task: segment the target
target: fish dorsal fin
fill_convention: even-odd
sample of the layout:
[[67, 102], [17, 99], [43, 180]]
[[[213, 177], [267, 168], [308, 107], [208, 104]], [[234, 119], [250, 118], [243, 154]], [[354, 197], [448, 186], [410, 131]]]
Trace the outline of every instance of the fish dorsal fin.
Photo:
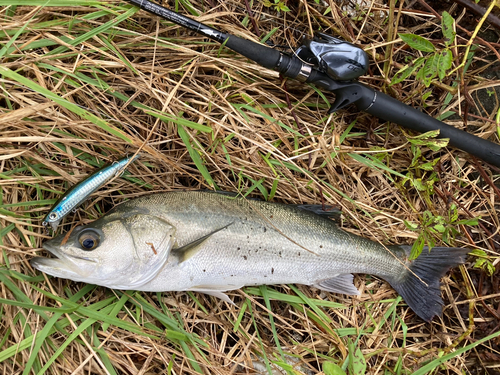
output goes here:
[[320, 216], [323, 216], [328, 218], [332, 218], [336, 221], [340, 221], [341, 215], [342, 215], [342, 211], [332, 206], [326, 206], [310, 204], [301, 204], [297, 205], [293, 205], [298, 209], [314, 213]]
[[222, 227], [215, 230], [187, 244], [177, 248], [171, 250], [172, 255], [178, 258], [178, 262], [181, 263], [191, 258], [200, 250], [200, 246], [208, 239], [213, 235], [218, 232], [228, 227], [234, 223], [230, 223]]
[[358, 289], [354, 286], [353, 281], [353, 274], [340, 274], [328, 279], [320, 280], [312, 286], [330, 292], [351, 295], [359, 295], [360, 293]]

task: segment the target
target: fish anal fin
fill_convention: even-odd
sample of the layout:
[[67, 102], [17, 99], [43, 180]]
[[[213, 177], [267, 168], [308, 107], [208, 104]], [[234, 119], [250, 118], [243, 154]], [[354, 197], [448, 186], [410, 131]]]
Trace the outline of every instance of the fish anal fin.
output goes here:
[[172, 249], [171, 253], [178, 258], [179, 264], [191, 258], [200, 250], [200, 246], [213, 235], [218, 232], [228, 227], [234, 223], [230, 223], [225, 226], [215, 230], [187, 244], [177, 248]]
[[312, 285], [319, 289], [334, 293], [337, 293], [349, 295], [359, 295], [360, 293], [358, 289], [354, 286], [353, 281], [353, 274], [341, 274], [335, 276], [331, 278], [321, 280]]

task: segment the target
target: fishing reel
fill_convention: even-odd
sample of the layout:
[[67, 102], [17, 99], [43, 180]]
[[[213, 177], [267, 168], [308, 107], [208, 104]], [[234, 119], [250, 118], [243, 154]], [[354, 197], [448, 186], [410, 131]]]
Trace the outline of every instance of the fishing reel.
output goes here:
[[340, 81], [350, 81], [355, 80], [368, 71], [369, 63], [369, 57], [362, 49], [352, 44], [328, 35], [321, 33], [316, 33], [312, 40], [304, 39], [302, 45], [294, 53], [303, 61], [313, 65], [319, 71], [326, 74], [332, 79]]

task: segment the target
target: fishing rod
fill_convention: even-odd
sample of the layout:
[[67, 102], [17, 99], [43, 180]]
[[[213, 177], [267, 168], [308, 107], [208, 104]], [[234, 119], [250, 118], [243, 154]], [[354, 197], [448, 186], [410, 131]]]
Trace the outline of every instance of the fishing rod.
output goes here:
[[369, 63], [368, 55], [360, 48], [349, 43], [319, 32], [310, 40], [304, 39], [303, 44], [294, 53], [289, 55], [262, 44], [220, 31], [175, 12], [148, 0], [127, 0], [131, 3], [153, 14], [200, 34], [225, 46], [266, 68], [278, 71], [281, 75], [318, 86], [335, 94], [335, 101], [330, 105], [329, 114], [353, 103], [359, 111], [363, 111], [382, 119], [422, 133], [439, 130], [439, 138], [449, 138], [451, 145], [500, 168], [500, 145], [453, 127], [355, 80], [367, 72]]

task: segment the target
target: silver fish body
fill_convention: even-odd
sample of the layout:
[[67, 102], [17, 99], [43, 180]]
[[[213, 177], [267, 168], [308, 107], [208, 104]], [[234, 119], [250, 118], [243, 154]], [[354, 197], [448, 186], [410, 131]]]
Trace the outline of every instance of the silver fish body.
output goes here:
[[50, 225], [55, 232], [62, 219], [89, 197], [93, 193], [114, 177], [123, 173], [125, 166], [139, 157], [139, 154], [134, 157], [132, 156], [124, 158], [111, 164], [101, 168], [83, 180], [72, 187], [59, 198], [49, 212], [45, 217], [41, 223], [45, 226]]
[[223, 292], [250, 285], [298, 283], [313, 286], [327, 291], [354, 295], [359, 293], [353, 284], [353, 273], [367, 273], [376, 275], [388, 281], [402, 296], [418, 315], [427, 320], [440, 313], [442, 304], [439, 279], [450, 267], [462, 262], [468, 250], [451, 248], [434, 248], [432, 252], [425, 252], [414, 262], [407, 261], [408, 249], [400, 246], [388, 247], [342, 230], [332, 220], [295, 206], [244, 199], [208, 192], [172, 192], [141, 197], [122, 203], [100, 219], [86, 226], [75, 228], [64, 245], [60, 236], [45, 243], [43, 247], [58, 258], [32, 258], [32, 266], [51, 275], [113, 288], [149, 291], [199, 291], [228, 300]]

